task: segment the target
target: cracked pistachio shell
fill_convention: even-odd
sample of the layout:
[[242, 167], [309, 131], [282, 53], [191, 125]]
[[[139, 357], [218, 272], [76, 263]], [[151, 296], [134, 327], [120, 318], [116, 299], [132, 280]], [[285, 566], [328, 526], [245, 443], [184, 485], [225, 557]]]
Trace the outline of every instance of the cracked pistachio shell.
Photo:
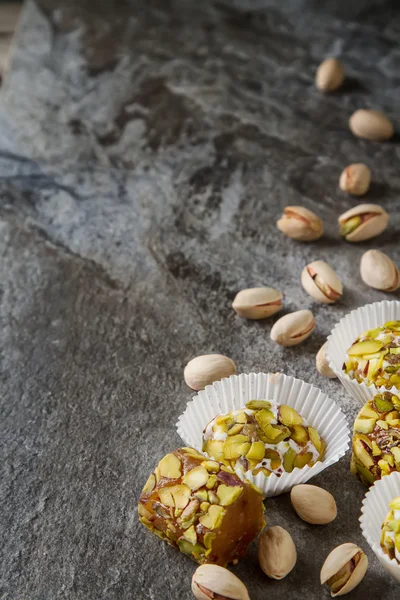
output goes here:
[[349, 120], [349, 127], [353, 134], [359, 137], [374, 141], [385, 141], [391, 138], [394, 133], [393, 125], [383, 113], [379, 111], [367, 109], [360, 109], [353, 113]]
[[368, 559], [364, 552], [356, 545], [352, 543], [345, 543], [335, 548], [327, 557], [322, 567], [320, 576], [321, 584], [325, 583], [346, 565], [356, 554], [361, 553], [360, 560], [346, 583], [338, 592], [334, 593], [331, 592], [331, 596], [333, 597], [347, 594], [359, 584], [365, 575], [368, 565]]
[[385, 254], [379, 250], [371, 249], [364, 253], [361, 259], [360, 266], [360, 272], [362, 280], [371, 287], [387, 292], [392, 292], [396, 290], [400, 287], [400, 274], [398, 269], [394, 262]]
[[328, 304], [336, 302], [342, 295], [343, 291], [343, 287], [341, 282], [335, 271], [325, 261], [319, 260], [308, 264], [302, 271], [301, 280], [302, 286], [309, 295], [319, 302]]
[[205, 564], [198, 567], [192, 577], [192, 592], [197, 600], [209, 600], [216, 597], [220, 600], [250, 600], [249, 595], [245, 586], [240, 579], [228, 570], [218, 565]]
[[337, 58], [328, 58], [320, 64], [317, 70], [315, 80], [316, 87], [320, 90], [326, 92], [330, 92], [336, 90], [343, 84], [345, 77], [344, 69], [342, 64]]
[[315, 327], [315, 320], [311, 311], [307, 310], [301, 310], [286, 315], [280, 318], [274, 325], [271, 330], [270, 336], [273, 341], [285, 347], [295, 346], [305, 340], [312, 332]]
[[315, 485], [304, 484], [300, 484], [293, 487], [291, 491], [290, 497], [293, 507], [300, 518], [309, 523], [321, 525], [330, 523], [337, 517], [337, 507], [334, 497], [327, 491]]
[[279, 580], [282, 579], [291, 572], [295, 565], [297, 560], [297, 554], [295, 545], [291, 536], [286, 530], [279, 526], [275, 526], [266, 529], [262, 532], [258, 540], [258, 557], [261, 568], [268, 577]]
[[355, 164], [351, 164], [344, 169], [339, 180], [339, 185], [340, 189], [352, 195], [360, 196], [365, 194], [369, 190], [371, 179], [371, 171], [364, 163], [356, 163]]
[[282, 216], [277, 222], [278, 229], [290, 238], [300, 241], [313, 241], [319, 239], [323, 234], [323, 224], [320, 218], [313, 212], [301, 206], [288, 206], [284, 208], [284, 213]]
[[216, 381], [217, 381], [236, 373], [236, 367], [234, 362], [229, 358], [223, 355], [217, 354], [211, 354], [207, 355], [201, 355], [189, 361], [184, 370], [184, 378], [187, 385], [194, 390], [200, 390]]
[[266, 287], [260, 287], [258, 288], [252, 288], [241, 290], [236, 296], [232, 304], [233, 308], [238, 315], [244, 318], [255, 320], [266, 318], [274, 314], [282, 309], [282, 293], [274, 288]]
[[330, 367], [326, 355], [326, 350], [327, 342], [325, 342], [318, 352], [316, 356], [316, 366], [317, 370], [322, 376], [330, 378], [336, 378], [336, 375]]
[[[374, 204], [361, 204], [345, 212], [338, 218], [338, 222], [341, 228], [348, 219], [360, 217], [362, 221], [354, 230], [344, 236], [347, 241], [352, 242], [360, 242], [380, 235], [386, 229], [389, 219], [389, 215], [381, 206]], [[370, 215], [367, 220], [363, 220], [367, 215]]]

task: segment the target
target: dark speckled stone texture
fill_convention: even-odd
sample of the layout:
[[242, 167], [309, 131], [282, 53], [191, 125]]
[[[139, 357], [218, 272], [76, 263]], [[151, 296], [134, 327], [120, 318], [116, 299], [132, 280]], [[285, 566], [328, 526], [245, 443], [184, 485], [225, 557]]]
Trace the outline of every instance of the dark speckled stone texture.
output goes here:
[[[0, 515], [1, 539], [0, 596], [2, 600], [189, 600], [193, 563], [149, 534], [137, 521], [136, 504], [143, 483], [161, 455], [181, 444], [173, 426], [191, 396], [181, 377], [185, 363], [198, 353], [221, 352], [235, 359], [239, 371], [284, 371], [316, 384], [333, 397], [352, 420], [357, 407], [336, 381], [321, 379], [314, 367], [315, 354], [336, 321], [351, 309], [386, 296], [363, 286], [358, 271], [360, 255], [369, 247], [380, 248], [400, 262], [398, 241], [400, 181], [398, 137], [384, 145], [355, 139], [346, 127], [349, 115], [358, 107], [383, 109], [399, 129], [400, 57], [400, 15], [395, 2], [263, 0], [248, 2], [182, 0], [27, 2], [16, 41], [12, 71], [3, 86], [0, 101]], [[365, 488], [348, 474], [349, 456], [314, 480], [336, 495], [339, 518], [327, 527], [311, 527], [295, 517], [287, 495], [266, 502], [268, 520], [291, 531], [300, 557], [293, 573], [281, 583], [266, 579], [258, 566], [255, 546], [234, 570], [248, 586], [252, 599], [322, 600], [330, 597], [319, 585], [319, 571], [325, 556], [337, 543], [358, 542], [367, 552], [371, 563], [365, 580], [349, 597], [359, 600], [381, 597], [394, 600], [400, 595], [362, 539], [357, 521]], [[236, 317], [229, 305], [240, 288], [265, 284], [278, 287], [285, 293], [285, 311], [311, 307], [317, 319], [317, 330], [301, 347], [285, 350], [269, 341], [272, 320], [250, 323]], [[338, 174], [350, 162], [366, 162], [373, 170], [373, 184], [366, 200], [380, 202], [392, 216], [387, 233], [372, 242], [352, 246], [337, 239], [336, 216], [358, 202], [337, 190]], [[343, 300], [335, 307], [315, 305], [299, 285], [300, 272], [307, 261], [326, 258], [341, 276], [345, 289]], [[302, 204], [322, 215], [327, 233], [317, 244], [298, 244], [280, 235], [274, 224], [286, 204]], [[348, 76], [342, 91], [324, 97], [312, 84], [317, 64], [328, 55], [342, 56]]]

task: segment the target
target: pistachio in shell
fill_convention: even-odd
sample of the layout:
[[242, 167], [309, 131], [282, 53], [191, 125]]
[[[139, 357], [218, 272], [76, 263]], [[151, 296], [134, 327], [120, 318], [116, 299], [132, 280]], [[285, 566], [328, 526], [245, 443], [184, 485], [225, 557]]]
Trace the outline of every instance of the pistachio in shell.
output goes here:
[[300, 518], [308, 523], [318, 525], [327, 524], [333, 521], [337, 515], [337, 509], [334, 497], [327, 491], [315, 485], [303, 484], [299, 484], [292, 488], [290, 496], [293, 507]]
[[361, 109], [354, 112], [349, 119], [349, 127], [353, 134], [359, 137], [373, 141], [386, 141], [392, 137], [394, 133], [394, 129], [392, 124], [385, 114], [379, 111], [368, 109]]
[[286, 530], [279, 526], [265, 528], [259, 537], [258, 542], [258, 557], [261, 568], [268, 577], [278, 580], [282, 579], [291, 572], [295, 565], [297, 560], [297, 554], [295, 545], [291, 536]]
[[309, 264], [302, 270], [301, 281], [303, 287], [313, 298], [319, 302], [329, 304], [333, 303], [341, 298], [343, 291], [342, 283], [336, 273], [329, 264], [322, 260], [318, 260]]
[[371, 287], [387, 292], [395, 292], [400, 286], [400, 273], [395, 263], [385, 254], [379, 250], [371, 249], [364, 253], [361, 259], [360, 266], [360, 272], [362, 280]]
[[184, 378], [187, 385], [194, 390], [201, 390], [207, 385], [236, 373], [236, 367], [234, 362], [229, 358], [223, 355], [217, 354], [200, 355], [191, 360], [186, 366], [184, 372]]
[[334, 597], [344, 595], [353, 590], [362, 580], [366, 572], [368, 565], [368, 560], [363, 550], [353, 543], [346, 543], [337, 547], [329, 554], [324, 563], [321, 570], [320, 580], [322, 585], [327, 583], [331, 591], [331, 596]]
[[315, 320], [311, 311], [307, 310], [300, 310], [286, 315], [280, 318], [274, 325], [271, 330], [270, 336], [273, 341], [284, 347], [290, 347], [298, 344], [304, 341], [311, 334], [315, 327]]
[[327, 342], [325, 342], [318, 352], [316, 356], [316, 366], [317, 370], [322, 376], [330, 378], [335, 378], [337, 377], [333, 370], [330, 367], [326, 356], [326, 352]]
[[389, 219], [389, 215], [381, 206], [374, 204], [361, 204], [345, 212], [337, 219], [340, 227], [340, 235], [350, 242], [359, 242], [370, 239], [379, 235], [386, 229]]
[[274, 288], [268, 287], [259, 287], [255, 288], [250, 288], [242, 290], [237, 294], [231, 306], [239, 316], [247, 319], [258, 320], [269, 317], [276, 313], [282, 309], [282, 293]]
[[217, 565], [205, 564], [198, 567], [192, 577], [192, 592], [197, 600], [209, 600], [213, 598], [220, 600], [250, 600], [249, 595], [245, 586], [242, 581], [227, 569]]
[[313, 241], [319, 239], [323, 234], [323, 224], [321, 219], [314, 213], [312, 211], [301, 206], [286, 206], [283, 214], [277, 222], [277, 226], [279, 230], [289, 237], [298, 241]]
[[342, 86], [345, 78], [345, 74], [343, 64], [336, 58], [326, 58], [319, 66], [316, 73], [315, 82], [316, 86], [320, 91], [327, 92], [332, 92]]
[[362, 163], [354, 163], [356, 164], [351, 164], [344, 169], [340, 177], [339, 184], [340, 189], [352, 195], [359, 196], [365, 195], [370, 186], [371, 180], [371, 172], [368, 166]]

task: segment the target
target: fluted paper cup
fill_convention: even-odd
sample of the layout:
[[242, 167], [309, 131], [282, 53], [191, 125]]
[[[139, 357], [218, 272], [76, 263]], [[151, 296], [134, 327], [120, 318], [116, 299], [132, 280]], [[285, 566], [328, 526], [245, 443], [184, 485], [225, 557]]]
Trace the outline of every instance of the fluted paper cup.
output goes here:
[[400, 301], [383, 301], [363, 306], [351, 312], [344, 317], [336, 324], [328, 338], [326, 353], [327, 359], [331, 368], [337, 376], [346, 390], [362, 405], [377, 394], [386, 391], [390, 391], [395, 394], [399, 394], [399, 390], [394, 386], [389, 390], [383, 386], [378, 387], [373, 384], [359, 383], [351, 378], [343, 372], [342, 368], [346, 355], [347, 351], [355, 341], [364, 331], [378, 327], [389, 321], [400, 319]]
[[384, 553], [380, 545], [381, 533], [381, 527], [389, 511], [389, 504], [392, 499], [400, 495], [400, 472], [392, 472], [392, 473], [375, 482], [366, 494], [362, 504], [362, 513], [359, 519], [363, 535], [386, 571], [393, 576], [396, 581], [400, 582], [400, 566], [395, 559], [390, 559], [388, 555]]
[[208, 386], [187, 403], [186, 409], [176, 424], [179, 435], [187, 446], [192, 446], [202, 453], [202, 436], [204, 428], [215, 416], [243, 408], [248, 401], [256, 399], [264, 399], [279, 404], [286, 404], [296, 409], [309, 425], [316, 429], [327, 445], [323, 461], [319, 461], [313, 467], [296, 468], [290, 473], [285, 472], [280, 476], [273, 473], [267, 478], [262, 472], [255, 476], [249, 471], [244, 476], [259, 487], [266, 497], [276, 496], [289, 490], [295, 485], [305, 482], [339, 460], [345, 454], [349, 444], [349, 429], [344, 415], [339, 407], [325, 394], [317, 388], [298, 379], [282, 374], [251, 373], [231, 376]]

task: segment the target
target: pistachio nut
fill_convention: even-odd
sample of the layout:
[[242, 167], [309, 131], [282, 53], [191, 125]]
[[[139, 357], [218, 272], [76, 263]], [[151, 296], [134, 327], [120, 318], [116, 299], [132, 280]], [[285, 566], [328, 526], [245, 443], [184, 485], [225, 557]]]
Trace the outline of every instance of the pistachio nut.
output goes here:
[[316, 367], [318, 372], [324, 377], [333, 378], [337, 377], [333, 370], [330, 367], [326, 355], [326, 350], [327, 342], [325, 342], [318, 352], [316, 356]]
[[315, 485], [303, 484], [299, 484], [292, 488], [290, 496], [293, 507], [300, 518], [311, 524], [327, 524], [333, 521], [337, 515], [337, 509], [334, 497], [327, 491]]
[[361, 259], [360, 268], [361, 277], [364, 282], [371, 287], [387, 292], [395, 292], [400, 286], [400, 274], [398, 269], [394, 262], [385, 254], [379, 250], [371, 249], [364, 253]]
[[262, 532], [258, 540], [258, 557], [261, 568], [268, 577], [279, 580], [282, 579], [291, 572], [295, 565], [297, 560], [297, 554], [295, 545], [291, 536], [286, 530], [279, 526], [275, 526], [266, 529]]
[[365, 194], [369, 190], [371, 179], [371, 171], [364, 163], [356, 163], [355, 164], [351, 164], [344, 169], [339, 180], [339, 185], [340, 189], [352, 195], [360, 196]]
[[323, 234], [323, 224], [320, 218], [313, 212], [301, 206], [288, 206], [284, 208], [284, 213], [282, 216], [277, 222], [278, 229], [291, 238], [300, 241], [311, 241], [319, 239]]
[[300, 310], [281, 317], [274, 325], [271, 330], [270, 336], [273, 341], [285, 347], [290, 347], [298, 344], [305, 340], [312, 332], [315, 327], [315, 320], [311, 311], [307, 310]]
[[250, 600], [249, 595], [245, 586], [242, 581], [227, 569], [217, 565], [209, 564], [203, 564], [197, 568], [192, 578], [192, 592], [197, 600], [211, 600], [214, 598], [220, 600]]
[[323, 303], [333, 303], [341, 298], [343, 290], [342, 283], [333, 269], [325, 262], [320, 259], [309, 264], [303, 269], [301, 277], [301, 282], [304, 289], [317, 301]]
[[390, 121], [382, 112], [369, 109], [362, 109], [354, 112], [349, 120], [349, 127], [353, 134], [359, 137], [374, 141], [385, 141], [391, 138], [394, 133], [393, 125]]
[[362, 580], [366, 572], [368, 565], [368, 559], [364, 552], [356, 545], [352, 543], [345, 543], [335, 548], [327, 557], [322, 567], [320, 576], [321, 584], [327, 583], [330, 588], [332, 597], [344, 595], [348, 593], [356, 587]]
[[387, 226], [389, 219], [389, 215], [381, 206], [374, 204], [361, 204], [345, 212], [337, 219], [340, 227], [340, 235], [350, 242], [360, 242], [377, 236], [382, 233]]
[[337, 58], [328, 58], [321, 63], [317, 69], [315, 81], [316, 86], [320, 91], [329, 92], [336, 90], [343, 84], [345, 77], [344, 69], [342, 64]]
[[207, 385], [226, 377], [230, 376], [236, 372], [236, 367], [234, 362], [229, 358], [223, 355], [217, 354], [210, 354], [208, 355], [201, 355], [189, 361], [184, 370], [184, 378], [187, 385], [194, 390], [201, 390]]
[[260, 287], [258, 288], [252, 288], [241, 290], [236, 296], [232, 304], [233, 308], [238, 315], [244, 318], [255, 320], [263, 319], [271, 316], [282, 309], [282, 293], [275, 289], [268, 287]]

